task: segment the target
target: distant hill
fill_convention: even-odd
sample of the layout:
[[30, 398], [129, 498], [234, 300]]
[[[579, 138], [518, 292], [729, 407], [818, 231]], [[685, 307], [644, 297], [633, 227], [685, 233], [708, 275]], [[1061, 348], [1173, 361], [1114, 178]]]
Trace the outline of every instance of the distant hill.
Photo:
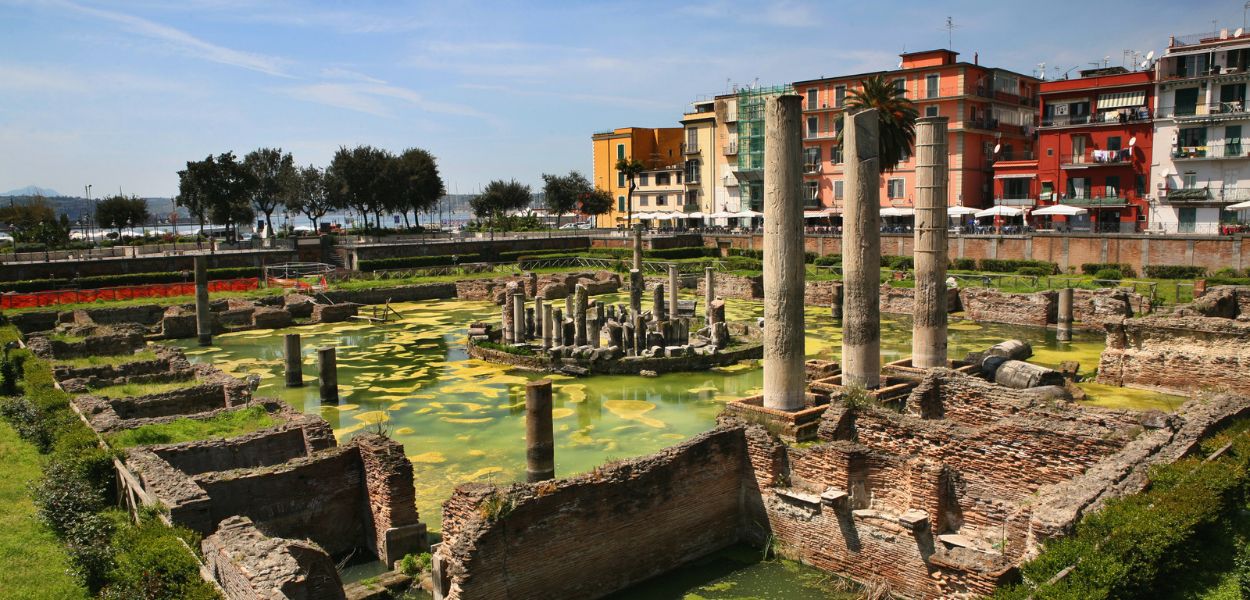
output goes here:
[[[25, 204], [40, 198], [58, 214], [66, 214], [71, 221], [78, 222], [83, 216], [94, 217], [96, 198], [90, 200], [80, 197], [20, 195], [7, 194], [0, 196], [5, 199], [1, 204]], [[175, 207], [171, 198], [146, 198], [148, 209], [154, 220], [159, 221], [166, 220]], [[178, 208], [180, 222], [189, 222], [189, 216], [185, 208]]]
[[42, 188], [32, 185], [2, 193], [0, 195], [5, 197], [12, 196], [33, 196], [58, 197], [62, 195], [58, 192], [49, 188]]

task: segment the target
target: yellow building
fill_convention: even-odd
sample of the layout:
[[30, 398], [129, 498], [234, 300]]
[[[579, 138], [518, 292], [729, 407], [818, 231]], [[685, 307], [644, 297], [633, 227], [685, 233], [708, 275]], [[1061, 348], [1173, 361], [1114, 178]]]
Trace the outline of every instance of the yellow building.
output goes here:
[[698, 206], [689, 210], [710, 214], [716, 210], [713, 201], [715, 197], [714, 186], [721, 171], [717, 167], [725, 162], [723, 158], [725, 149], [718, 147], [717, 122], [714, 100], [701, 100], [693, 103], [692, 110], [683, 116], [680, 121], [684, 127], [684, 137], [683, 152], [685, 160], [685, 202], [687, 206]]
[[611, 211], [597, 217], [596, 227], [613, 228], [626, 225], [628, 182], [622, 173], [616, 169], [616, 162], [622, 158], [640, 160], [649, 170], [668, 166], [684, 164], [682, 150], [683, 128], [654, 128], [624, 127], [609, 131], [599, 132], [592, 135], [593, 153], [593, 183], [599, 189], [608, 191], [615, 200]]

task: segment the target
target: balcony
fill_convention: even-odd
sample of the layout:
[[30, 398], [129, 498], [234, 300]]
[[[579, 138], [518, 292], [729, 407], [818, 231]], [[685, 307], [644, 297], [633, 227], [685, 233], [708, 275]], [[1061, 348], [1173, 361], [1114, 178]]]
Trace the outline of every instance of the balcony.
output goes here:
[[[1141, 108], [1134, 110], [1130, 107], [1117, 112], [1111, 111], [1096, 115], [1054, 115], [1042, 118], [1040, 128], [1055, 128], [1081, 126], [1119, 125], [1152, 120], [1149, 109]], [[1119, 116], [1123, 114], [1123, 120]]]
[[1189, 122], [1243, 120], [1250, 119], [1250, 111], [1244, 101], [1240, 100], [1210, 104], [1185, 105], [1166, 108], [1160, 111], [1160, 116], [1172, 118], [1179, 123]]
[[1037, 160], [1036, 154], [1031, 151], [1016, 151], [1002, 151], [997, 155], [987, 159], [987, 166], [991, 167], [995, 164], [1000, 162], [1023, 161]]
[[1182, 205], [1195, 205], [1228, 204], [1250, 200], [1250, 188], [1193, 188], [1189, 189], [1171, 189], [1166, 192], [1164, 199], [1167, 204]]
[[696, 155], [700, 153], [700, 148], [698, 142], [692, 143], [686, 143], [682, 144], [682, 150], [683, 154], [690, 155]]
[[738, 178], [731, 174], [723, 176], [723, 185], [726, 187], [736, 187], [739, 185]]
[[1089, 207], [1100, 207], [1123, 206], [1127, 205], [1130, 201], [1127, 197], [1117, 194], [1087, 194], [1076, 196], [1063, 195], [1058, 201], [1058, 203], [1072, 206]]
[[1174, 147], [1171, 152], [1171, 157], [1177, 161], [1212, 160], [1219, 160], [1242, 159], [1250, 157], [1250, 149], [1241, 144], [1216, 143], [1202, 146], [1188, 146]]
[[1131, 148], [1118, 150], [1103, 150], [1087, 149], [1081, 154], [1068, 154], [1061, 157], [1060, 164], [1062, 169], [1080, 169], [1105, 166], [1124, 166], [1131, 165], [1133, 153]]
[[995, 198], [994, 202], [996, 206], [1025, 207], [1032, 207], [1036, 202], [1036, 198], [1027, 197], [1022, 198]]
[[724, 155], [729, 156], [738, 155], [738, 143], [735, 141], [727, 144], [723, 147], [723, 151]]
[[809, 175], [820, 174], [823, 169], [823, 163], [819, 162], [805, 162], [803, 166], [803, 173]]
[[810, 131], [805, 132], [803, 139], [806, 141], [823, 140], [832, 140], [837, 138], [837, 132], [815, 132], [808, 130]]

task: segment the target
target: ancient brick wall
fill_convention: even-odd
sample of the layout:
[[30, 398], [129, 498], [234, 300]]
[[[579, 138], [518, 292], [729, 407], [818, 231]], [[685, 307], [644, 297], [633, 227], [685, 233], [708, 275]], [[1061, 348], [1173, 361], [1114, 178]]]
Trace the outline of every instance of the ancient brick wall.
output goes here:
[[447, 564], [448, 598], [598, 598], [738, 541], [742, 522], [744, 459], [743, 431], [739, 428], [718, 429], [653, 455], [603, 467], [588, 475], [500, 490], [480, 484], [462, 485], [444, 506], [443, 543], [436, 559]]
[[990, 322], [1042, 327], [1055, 320], [1057, 308], [1057, 293], [1053, 291], [1046, 291], [1027, 294], [1012, 294], [986, 288], [964, 288], [959, 291], [960, 303], [967, 318], [980, 322]]
[[[211, 471], [222, 471], [234, 469], [270, 466], [309, 454], [303, 429], [299, 427], [283, 427], [276, 430], [266, 430], [225, 440], [219, 439], [207, 440], [154, 448], [153, 452], [178, 470], [189, 475], [195, 475]], [[322, 425], [328, 428], [323, 420]]]
[[201, 544], [205, 562], [211, 574], [223, 589], [227, 600], [245, 600], [264, 599], [335, 600], [345, 598], [342, 584], [333, 561], [320, 546], [307, 541], [269, 537], [256, 528], [251, 519], [244, 517], [233, 517], [222, 522], [222, 526], [213, 534], [205, 538]]
[[1122, 289], [1109, 289], [1097, 290], [1073, 289], [1073, 319], [1083, 325], [1090, 327], [1100, 327], [1103, 323], [1133, 316], [1135, 312], [1149, 310], [1149, 301], [1139, 294]]
[[1100, 383], [1182, 392], [1204, 389], [1250, 390], [1250, 322], [1216, 317], [1186, 316], [1153, 316], [1126, 320], [1120, 323], [1108, 323], [1106, 347], [1100, 357], [1098, 379]]
[[[763, 276], [746, 277], [727, 273], [717, 273], [714, 282], [716, 298], [729, 298], [745, 300], [761, 300], [763, 296]], [[702, 298], [705, 294], [704, 278], [699, 278], [696, 290], [698, 297]]]
[[408, 553], [419, 553], [424, 550], [426, 528], [419, 521], [415, 503], [415, 489], [412, 463], [406, 458], [403, 445], [384, 437], [366, 434], [357, 436], [349, 443], [358, 449], [361, 455], [367, 501], [373, 532], [371, 549], [383, 564], [391, 565]]
[[491, 254], [506, 251], [547, 250], [574, 250], [587, 248], [591, 245], [588, 237], [578, 237], [564, 236], [549, 238], [532, 238], [492, 240], [486, 239], [466, 239], [462, 241], [422, 241], [403, 243], [362, 244], [353, 247], [358, 260], [368, 260], [403, 257], [463, 255], [470, 254]]

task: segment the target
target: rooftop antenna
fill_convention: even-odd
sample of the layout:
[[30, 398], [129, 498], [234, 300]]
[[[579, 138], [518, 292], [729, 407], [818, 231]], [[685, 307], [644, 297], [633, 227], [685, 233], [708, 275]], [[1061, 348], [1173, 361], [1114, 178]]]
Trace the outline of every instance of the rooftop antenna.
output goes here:
[[947, 16], [944, 27], [948, 34], [948, 50], [953, 50], [953, 31], [959, 27], [954, 22], [952, 16]]
[[1102, 67], [1105, 68], [1109, 65], [1110, 57], [1111, 56], [1104, 56]]
[[1044, 80], [1046, 79], [1046, 62], [1042, 62], [1038, 64], [1038, 70], [1040, 75], [1039, 79]]

